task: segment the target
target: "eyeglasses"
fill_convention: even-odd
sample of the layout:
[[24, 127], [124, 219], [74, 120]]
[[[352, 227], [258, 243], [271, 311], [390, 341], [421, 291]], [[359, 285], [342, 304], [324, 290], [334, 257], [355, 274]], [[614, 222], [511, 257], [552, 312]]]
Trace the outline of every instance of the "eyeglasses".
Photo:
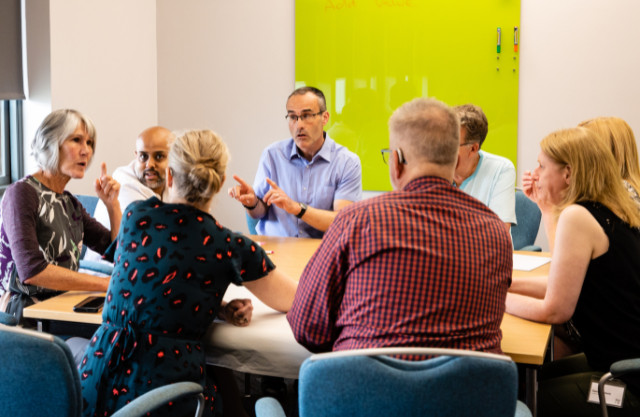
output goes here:
[[466, 142], [468, 143], [464, 143], [459, 145], [460, 147], [473, 145], [479, 142]]
[[[381, 149], [381, 153], [384, 164], [388, 164], [388, 159], [387, 155], [391, 153], [392, 151], [391, 149], [387, 148], [383, 149]], [[398, 155], [398, 160], [400, 164], [407, 164], [407, 162], [404, 158], [402, 151], [398, 148], [396, 151]]]
[[290, 123], [295, 123], [299, 121], [299, 120], [305, 122], [309, 121], [313, 118], [324, 113], [326, 111], [320, 111], [316, 113], [307, 113], [300, 115], [291, 114], [287, 114], [285, 117], [289, 122]]

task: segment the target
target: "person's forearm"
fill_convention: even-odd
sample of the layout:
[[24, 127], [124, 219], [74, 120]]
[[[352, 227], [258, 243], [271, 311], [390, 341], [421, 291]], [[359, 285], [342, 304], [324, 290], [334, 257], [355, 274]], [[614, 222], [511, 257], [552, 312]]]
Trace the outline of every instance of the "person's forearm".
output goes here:
[[266, 305], [280, 312], [288, 312], [292, 306], [297, 287], [297, 281], [285, 275], [275, 268], [266, 277], [252, 281], [245, 282], [243, 285], [261, 300]]
[[249, 208], [251, 207], [243, 206], [246, 208], [247, 212], [252, 218], [257, 219], [263, 218], [266, 214], [268, 209], [266, 205], [262, 200], [262, 199], [256, 197], [256, 200], [255, 207]]
[[561, 311], [552, 307], [543, 299], [539, 299], [509, 292], [506, 298], [506, 312], [513, 315], [526, 319], [543, 323], [556, 324], [562, 323], [568, 320], [570, 316], [566, 317]]
[[42, 271], [24, 281], [27, 284], [60, 291], [78, 290], [91, 291], [106, 291], [109, 283], [109, 279], [81, 273], [69, 270], [69, 269], [53, 265], [49, 265]]
[[122, 214], [120, 205], [117, 199], [112, 206], [107, 208], [108, 213], [110, 221], [111, 241], [115, 240], [118, 234], [121, 221]]
[[[327, 210], [323, 210], [307, 206], [307, 209], [304, 214], [301, 218], [303, 221], [316, 229], [324, 232], [327, 231], [333, 221], [338, 213], [335, 211]], [[299, 213], [299, 210], [298, 213], [294, 213], [294, 215]]]
[[545, 276], [537, 276], [535, 277], [530, 277], [514, 278], [509, 289], [509, 292], [533, 297], [539, 299], [543, 299], [546, 293], [547, 277]]

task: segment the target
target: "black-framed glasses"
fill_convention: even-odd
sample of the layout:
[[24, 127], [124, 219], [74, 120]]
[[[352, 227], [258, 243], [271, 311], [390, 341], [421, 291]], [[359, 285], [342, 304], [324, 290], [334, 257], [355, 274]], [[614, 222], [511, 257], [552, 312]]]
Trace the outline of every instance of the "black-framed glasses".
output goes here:
[[[381, 153], [384, 164], [388, 164], [388, 157], [387, 155], [391, 154], [392, 150], [388, 148], [384, 148], [386, 149], [381, 149]], [[407, 164], [407, 161], [406, 161], [400, 148], [399, 147], [396, 151], [398, 155], [398, 160], [400, 164]]]
[[465, 142], [467, 143], [463, 143], [459, 145], [460, 147], [473, 145], [479, 142]]
[[291, 123], [295, 123], [299, 121], [299, 120], [304, 122], [309, 121], [315, 117], [320, 115], [324, 113], [326, 111], [320, 111], [316, 113], [305, 113], [301, 115], [289, 114], [288, 114], [284, 117]]

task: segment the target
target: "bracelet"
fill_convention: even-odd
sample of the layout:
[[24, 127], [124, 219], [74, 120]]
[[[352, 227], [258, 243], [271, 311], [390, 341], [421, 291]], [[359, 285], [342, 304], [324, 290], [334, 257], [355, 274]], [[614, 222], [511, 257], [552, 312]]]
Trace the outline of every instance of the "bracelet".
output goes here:
[[256, 204], [253, 206], [248, 206], [243, 204], [243, 207], [248, 210], [252, 210], [256, 208], [260, 202], [261, 201], [260, 198], [257, 198]]

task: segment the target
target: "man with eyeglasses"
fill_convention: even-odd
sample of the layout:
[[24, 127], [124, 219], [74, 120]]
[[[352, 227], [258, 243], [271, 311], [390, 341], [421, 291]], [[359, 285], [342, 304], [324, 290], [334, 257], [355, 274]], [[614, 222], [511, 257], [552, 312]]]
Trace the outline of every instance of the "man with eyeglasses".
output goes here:
[[[162, 200], [166, 197], [165, 176], [168, 163], [168, 156], [170, 145], [174, 138], [173, 132], [163, 127], [156, 126], [145, 129], [137, 136], [135, 147], [135, 158], [127, 165], [119, 167], [114, 171], [113, 176], [121, 185], [119, 197], [120, 206], [123, 212], [132, 201], [145, 200], [152, 197], [156, 197]], [[108, 213], [103, 203], [99, 201], [93, 216], [106, 227], [110, 228]], [[83, 259], [90, 261], [101, 261], [101, 255], [88, 249]]]
[[251, 217], [259, 219], [256, 229], [260, 235], [321, 238], [339, 211], [353, 202], [360, 200], [362, 191], [361, 166], [358, 156], [332, 140], [324, 130], [329, 118], [324, 95], [321, 90], [313, 87], [301, 87], [292, 92], [287, 101], [287, 119], [292, 137], [268, 146], [262, 154], [253, 187], [241, 178], [234, 175], [237, 185], [229, 189], [229, 195], [242, 203]]
[[420, 98], [404, 104], [395, 111], [389, 121], [389, 148], [382, 151], [388, 158], [389, 175], [394, 191], [353, 204], [340, 212], [326, 233], [321, 244], [301, 276], [293, 305], [287, 316], [296, 340], [312, 352], [332, 351], [391, 346], [427, 346], [464, 349], [500, 353], [501, 333], [500, 326], [505, 309], [505, 301], [512, 274], [512, 249], [510, 237], [498, 216], [485, 205], [452, 185], [459, 146], [459, 121], [452, 109], [437, 100]]
[[480, 150], [488, 132], [488, 122], [486, 116], [480, 107], [472, 104], [466, 104], [454, 107], [461, 123], [459, 153], [453, 182], [462, 190], [483, 202], [501, 218], [505, 225], [506, 231], [510, 230], [511, 224], [516, 224], [515, 205], [515, 195], [516, 173], [514, 165], [509, 159]]

